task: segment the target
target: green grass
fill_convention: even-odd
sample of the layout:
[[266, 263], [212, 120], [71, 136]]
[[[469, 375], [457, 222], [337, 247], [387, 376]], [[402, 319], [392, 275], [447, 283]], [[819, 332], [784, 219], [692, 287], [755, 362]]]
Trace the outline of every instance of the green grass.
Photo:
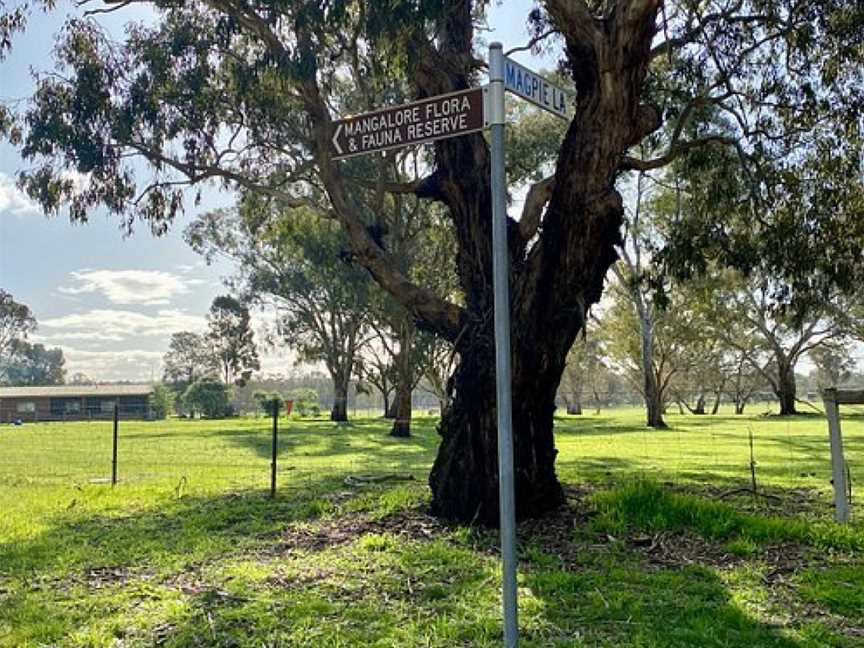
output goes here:
[[[385, 422], [367, 418], [343, 427], [322, 420], [282, 422], [278, 497], [269, 499], [269, 422], [263, 419], [220, 421], [122, 422], [118, 487], [103, 482], [110, 474], [110, 422], [0, 427], [0, 646], [500, 646], [499, 582], [495, 534], [478, 529], [442, 527], [420, 515], [428, 497], [425, 481], [437, 446], [436, 419], [420, 418], [413, 439], [390, 439]], [[558, 419], [559, 472], [566, 484], [589, 484], [574, 506], [575, 523], [524, 531], [520, 582], [520, 622], [525, 646], [778, 646], [864, 646], [864, 526], [840, 527], [830, 522], [830, 473], [826, 426], [822, 418], [670, 417], [670, 431], [643, 431], [638, 410]], [[744, 497], [721, 501], [715, 495], [749, 480], [748, 426], [754, 431], [759, 484], [783, 499], [780, 505]], [[844, 418], [847, 452], [854, 479], [864, 464], [864, 418]], [[416, 481], [346, 487], [347, 474], [412, 473]], [[662, 540], [663, 558], [638, 538]]]
[[864, 551], [864, 534], [857, 526], [841, 526], [800, 517], [796, 519], [785, 517], [742, 513], [731, 505], [687, 494], [670, 493], [652, 481], [636, 481], [611, 491], [599, 493], [595, 498], [600, 514], [592, 523], [596, 530], [620, 534], [632, 528], [650, 532], [665, 531], [681, 532], [691, 531], [708, 540], [739, 542], [739, 552], [745, 552], [749, 542], [755, 545], [784, 542], [808, 543], [827, 550]]

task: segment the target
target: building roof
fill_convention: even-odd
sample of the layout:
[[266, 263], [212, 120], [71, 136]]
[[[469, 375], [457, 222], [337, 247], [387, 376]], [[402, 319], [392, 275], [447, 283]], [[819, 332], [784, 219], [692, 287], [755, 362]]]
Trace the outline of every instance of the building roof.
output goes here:
[[5, 398], [79, 397], [143, 396], [151, 394], [155, 386], [148, 384], [103, 384], [101, 385], [71, 385], [27, 387], [0, 387], [0, 399]]

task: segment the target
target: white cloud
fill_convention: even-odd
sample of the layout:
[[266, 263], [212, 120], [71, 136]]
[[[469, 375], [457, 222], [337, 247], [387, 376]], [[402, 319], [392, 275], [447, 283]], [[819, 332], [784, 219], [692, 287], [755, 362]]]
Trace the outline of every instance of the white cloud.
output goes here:
[[34, 213], [39, 213], [39, 207], [32, 201], [19, 189], [15, 185], [14, 181], [6, 174], [0, 173], [0, 213], [8, 212], [14, 215], [22, 215]]
[[175, 267], [177, 271], [183, 274], [187, 274], [202, 268], [206, 265], [203, 261], [192, 264], [179, 264]]
[[[38, 334], [33, 334], [33, 340], [51, 347], [60, 347], [64, 352], [68, 376], [80, 371], [99, 381], [129, 380], [146, 382], [152, 377], [159, 381], [162, 374], [162, 359], [172, 333], [183, 330], [206, 331], [206, 317], [174, 309], [160, 309], [152, 315], [124, 309], [95, 309], [41, 320]], [[297, 355], [286, 345], [273, 349], [264, 344], [264, 331], [275, 322], [275, 312], [254, 310], [253, 315], [253, 326], [261, 357], [261, 375], [276, 374], [289, 374], [296, 371]]]
[[126, 380], [139, 381], [158, 380], [161, 376], [161, 368], [162, 352], [136, 349], [120, 351], [91, 351], [68, 346], [61, 346], [66, 362], [67, 376], [71, 376], [75, 373], [81, 372], [99, 381], [119, 381]]
[[154, 316], [127, 310], [96, 309], [90, 311], [41, 320], [39, 322], [42, 339], [59, 340], [121, 341], [134, 338], [150, 336], [167, 336], [174, 332], [183, 330], [202, 331], [207, 327], [205, 317], [174, 310], [160, 310]]
[[60, 292], [69, 295], [101, 293], [111, 302], [115, 304], [167, 305], [176, 296], [189, 293], [192, 285], [201, 284], [200, 280], [183, 278], [173, 273], [154, 270], [92, 270], [86, 269], [69, 273], [75, 281], [75, 285], [57, 288]]

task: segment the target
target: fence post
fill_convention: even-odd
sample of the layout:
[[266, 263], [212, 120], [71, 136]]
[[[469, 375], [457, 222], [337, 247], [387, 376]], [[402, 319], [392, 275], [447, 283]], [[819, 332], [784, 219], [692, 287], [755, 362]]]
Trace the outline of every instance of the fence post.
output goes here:
[[828, 422], [830, 438], [833, 484], [835, 507], [835, 518], [837, 522], [844, 523], [849, 522], [849, 504], [847, 497], [846, 474], [839, 413], [836, 390], [826, 389], [823, 393], [823, 401]]
[[272, 402], [272, 438], [271, 461], [271, 475], [270, 496], [275, 498], [276, 492], [277, 466], [278, 442], [278, 427], [279, 405], [279, 401], [275, 399]]
[[113, 431], [112, 464], [112, 475], [111, 480], [112, 486], [115, 486], [117, 482], [117, 471], [118, 449], [118, 439], [119, 417], [119, 406], [115, 402], [113, 416]]

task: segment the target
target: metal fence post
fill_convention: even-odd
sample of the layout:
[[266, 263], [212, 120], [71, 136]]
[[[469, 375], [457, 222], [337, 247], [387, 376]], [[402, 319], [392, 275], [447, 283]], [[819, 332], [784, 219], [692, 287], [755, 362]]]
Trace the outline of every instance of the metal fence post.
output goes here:
[[277, 468], [278, 442], [278, 427], [279, 405], [279, 401], [274, 399], [272, 402], [272, 437], [271, 460], [271, 473], [270, 496], [275, 498], [276, 492]]
[[494, 304], [494, 323], [496, 346], [496, 372], [500, 519], [501, 534], [504, 635], [505, 648], [516, 648], [518, 640], [517, 560], [513, 452], [512, 417], [509, 278], [509, 256], [507, 239], [506, 184], [504, 138], [505, 134], [504, 59], [502, 44], [491, 43], [489, 50], [489, 122], [491, 130], [491, 172]]
[[119, 413], [119, 407], [116, 402], [114, 406], [113, 419], [112, 467], [112, 471], [111, 482], [112, 486], [115, 486], [117, 482], [118, 445]]

